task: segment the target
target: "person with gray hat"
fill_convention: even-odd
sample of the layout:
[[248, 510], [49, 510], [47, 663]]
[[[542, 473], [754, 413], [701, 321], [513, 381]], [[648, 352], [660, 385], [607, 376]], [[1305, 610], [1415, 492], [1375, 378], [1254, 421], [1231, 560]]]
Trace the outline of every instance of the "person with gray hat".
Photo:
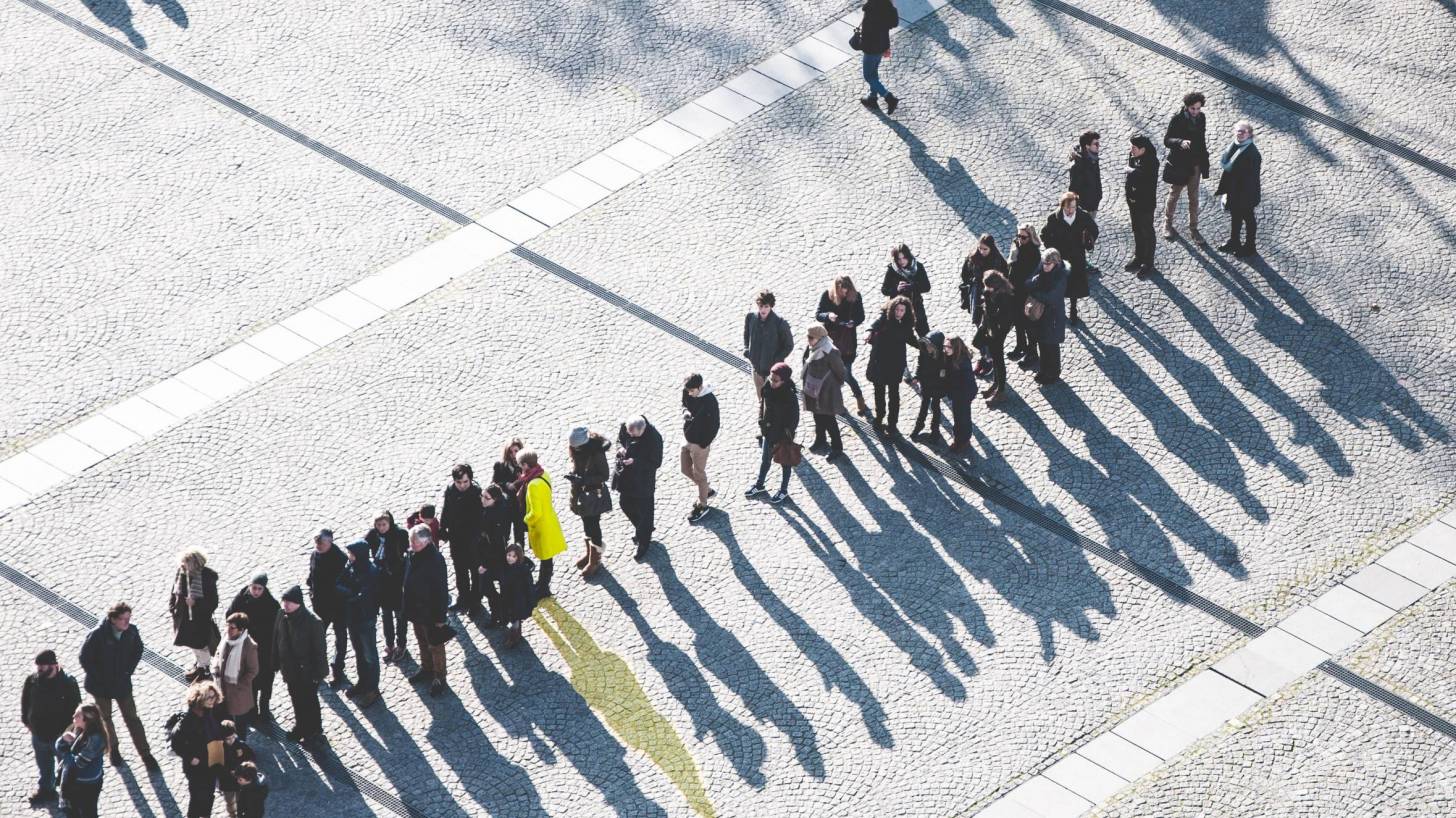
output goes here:
[[[589, 577], [600, 569], [604, 543], [600, 520], [602, 515], [612, 510], [611, 494], [608, 488], [611, 472], [606, 455], [611, 446], [610, 440], [584, 426], [578, 426], [571, 431], [568, 442], [572, 469], [566, 476], [571, 485], [569, 509], [581, 518], [585, 537], [585, 555], [575, 562], [583, 577]], [[549, 583], [550, 572], [548, 564], [543, 560], [541, 574]]]
[[226, 610], [225, 618], [235, 613], [242, 613], [248, 616], [248, 629], [254, 636], [258, 651], [258, 669], [252, 684], [255, 705], [253, 713], [266, 717], [271, 717], [270, 705], [276, 667], [273, 657], [273, 633], [281, 606], [268, 589], [268, 574], [259, 570], [247, 585], [240, 590]]
[[286, 734], [291, 741], [303, 741], [323, 734], [318, 686], [328, 674], [328, 667], [323, 624], [304, 605], [303, 589], [295, 584], [282, 595], [282, 615], [277, 618], [273, 635], [275, 660], [287, 687], [295, 716], [295, 727]]
[[57, 799], [55, 742], [71, 723], [73, 715], [82, 701], [77, 681], [62, 670], [54, 650], [47, 649], [39, 652], [35, 658], [36, 671], [24, 680], [21, 697], [22, 723], [30, 733], [34, 755], [39, 774], [37, 786], [29, 798], [30, 805], [34, 806]]

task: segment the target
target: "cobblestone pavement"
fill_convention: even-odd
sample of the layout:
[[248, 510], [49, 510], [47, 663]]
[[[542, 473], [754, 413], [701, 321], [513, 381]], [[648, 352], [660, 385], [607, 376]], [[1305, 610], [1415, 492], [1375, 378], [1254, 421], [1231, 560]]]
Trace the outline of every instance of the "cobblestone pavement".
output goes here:
[[[1070, 136], [1093, 123], [1108, 144], [1100, 278], [1063, 355], [1067, 386], [1040, 392], [1018, 371], [1006, 413], [978, 410], [971, 470], [1003, 493], [1264, 625], [1328, 589], [1456, 495], [1447, 293], [1456, 202], [1438, 175], [1214, 83], [1114, 36], [1079, 27], [1086, 50], [1060, 48], [1071, 22], [1030, 1], [949, 6], [897, 38], [885, 80], [906, 99], [895, 121], [874, 118], [853, 102], [861, 84], [853, 61], [528, 245], [674, 326], [677, 337], [514, 255], [494, 260], [0, 518], [0, 559], [92, 612], [125, 595], [151, 648], [175, 661], [164, 604], [175, 552], [203, 544], [230, 594], [262, 567], [278, 593], [304, 575], [308, 534], [326, 524], [351, 537], [384, 505], [398, 514], [437, 495], [454, 460], [485, 466], [514, 434], [542, 448], [548, 472], [563, 470], [566, 429], [587, 421], [610, 434], [625, 415], [643, 410], [670, 442], [658, 493], [659, 545], [645, 565], [632, 562], [622, 515], [607, 517], [608, 571], [588, 584], [558, 569], [558, 602], [541, 607], [517, 651], [470, 624], [449, 651], [453, 697], [433, 701], [386, 667], [383, 705], [364, 712], [325, 693], [332, 754], [319, 761], [263, 739], [282, 814], [329, 804], [345, 815], [384, 813], [329, 758], [425, 815], [953, 815], [975, 807], [1242, 642], [1238, 632], [955, 481], [847, 428], [848, 462], [805, 461], [785, 507], [740, 498], [756, 466], [749, 381], [703, 348], [734, 351], [751, 292], [770, 284], [798, 335], [828, 280], [845, 271], [873, 291], [890, 242], [908, 241], [932, 271], [931, 323], [968, 333], [951, 283], [970, 234], [1046, 218]], [[419, 80], [517, 71], [525, 56], [498, 47], [499, 65], [424, 71], [459, 60], [472, 30], [455, 7], [400, 10], [384, 26], [288, 7], [261, 18], [277, 39], [231, 37], [259, 11], [167, 2], [129, 11], [150, 52], [214, 80], [295, 126], [472, 213], [574, 160], [802, 31], [768, 27], [675, 64], [632, 54], [630, 27], [610, 27], [602, 61], [535, 71], [541, 107], [469, 118], [487, 98]], [[439, 233], [433, 215], [209, 108], [194, 114], [231, 154], [251, 150], [271, 163], [252, 178], [213, 160], [174, 174], [136, 157], [136, 170], [182, 188], [146, 191], [133, 231], [169, 238], [154, 269], [179, 280], [177, 310], [213, 322], [182, 334], [169, 314], [115, 323], [116, 342], [147, 350], [90, 371], [60, 331], [26, 348], [65, 376], [70, 402], [115, 395], [198, 352], [161, 347], [146, 327], [206, 349], [281, 308], [330, 290]], [[1316, 675], [1259, 707], [1241, 730], [1211, 738], [1106, 808], [1119, 815], [1311, 810], [1279, 783], [1301, 774], [1311, 803], [1368, 805], [1367, 813], [1449, 810], [1450, 742], [1332, 680]], [[1266, 161], [1260, 261], [1248, 265], [1183, 242], [1159, 244], [1160, 278], [1142, 283], [1118, 271], [1128, 238], [1115, 172], [1126, 131], [1161, 128], [1183, 90], [1205, 88], [1216, 145], [1235, 118], [1254, 120]], [[68, 32], [38, 30], [96, 67], [47, 83], [36, 59], [16, 61], [20, 97], [61, 93], [83, 144], [157, 137], [122, 93], [97, 108], [97, 75], [143, 99], [183, 93]], [[1372, 635], [1351, 666], [1446, 716], [1447, 647], [1435, 639], [1450, 589]], [[709, 463], [723, 506], [698, 527], [683, 519], [692, 496], [674, 467], [677, 383], [694, 369], [718, 385], [725, 429]], [[273, 268], [244, 300], [190, 269], [189, 255], [236, 245], [224, 229], [265, 230], [293, 204], [308, 212]], [[5, 646], [7, 690], [39, 644], [56, 644], [73, 667], [81, 626], [0, 581], [0, 616], [21, 638]], [[109, 773], [106, 798], [116, 814], [175, 814], [186, 790], [169, 765], [167, 786]], [[530, 150], [518, 143], [482, 164], [457, 160], [507, 130], [543, 129], [571, 105], [591, 123]], [[41, 235], [77, 235], [77, 253], [110, 240], [64, 212], [42, 233], [15, 207], [17, 258], [45, 257]], [[335, 94], [304, 93], [341, 66], [408, 101], [368, 127], [342, 112], [374, 102], [370, 89], [339, 82]], [[21, 799], [31, 770], [18, 736], [6, 734], [0, 772], [6, 804]], [[149, 668], [141, 702], [157, 732], [181, 687]], [[391, 57], [383, 30], [438, 45], [438, 64]], [[599, 93], [600, 83], [649, 83], [651, 102], [618, 104]], [[121, 317], [160, 287], [143, 281], [113, 290]], [[124, 31], [118, 3], [64, 7]], [[481, 132], [423, 115], [463, 93], [458, 112]], [[561, 31], [592, 30], [590, 12], [560, 10]], [[54, 422], [61, 408], [4, 420], [22, 430]], [[1202, 232], [1219, 243], [1225, 220], [1207, 203]], [[831, 10], [776, 12], [814, 29]], [[107, 184], [78, 173], [69, 184], [102, 198]], [[1287, 65], [1253, 58], [1245, 64], [1293, 81]], [[1381, 252], [1401, 258], [1399, 276], [1369, 266]], [[213, 212], [202, 199], [215, 188], [239, 202]], [[197, 236], [168, 230], [189, 218]]]

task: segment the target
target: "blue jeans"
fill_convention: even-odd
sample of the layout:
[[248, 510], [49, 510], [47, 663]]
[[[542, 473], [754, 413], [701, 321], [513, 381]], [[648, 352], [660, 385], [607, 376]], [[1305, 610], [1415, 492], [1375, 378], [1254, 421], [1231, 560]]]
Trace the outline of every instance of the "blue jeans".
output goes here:
[[323, 623], [326, 629], [332, 629], [334, 646], [333, 660], [330, 667], [337, 674], [342, 675], [344, 669], [349, 639], [348, 634], [348, 627], [344, 619], [342, 618], [334, 621]]
[[44, 793], [55, 793], [55, 773], [56, 769], [55, 742], [54, 738], [48, 740], [32, 734], [32, 745], [39, 774], [37, 788]]
[[350, 624], [347, 629], [355, 653], [357, 677], [354, 689], [364, 692], [372, 692], [378, 689], [380, 670], [376, 640], [377, 617], [371, 617], [366, 620]]
[[882, 96], [888, 97], [893, 96], [880, 80], [879, 71], [880, 64], [883, 58], [883, 54], [877, 54], [863, 53], [862, 58], [862, 68], [863, 76], [870, 88], [870, 97], [875, 98]]
[[[762, 444], [762, 455], [760, 471], [756, 485], [763, 486], [771, 465], [774, 445], [765, 439]], [[787, 492], [791, 474], [791, 468], [787, 465], [781, 465], [782, 477], [780, 491]]]

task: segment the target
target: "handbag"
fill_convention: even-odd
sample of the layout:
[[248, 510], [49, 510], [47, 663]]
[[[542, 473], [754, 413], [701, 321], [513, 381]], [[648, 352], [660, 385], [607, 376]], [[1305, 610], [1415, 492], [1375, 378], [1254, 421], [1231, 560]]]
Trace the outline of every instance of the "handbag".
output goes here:
[[1024, 316], [1031, 321], [1040, 321], [1045, 311], [1045, 304], [1035, 298], [1027, 297], [1024, 307]]
[[822, 390], [826, 376], [814, 376], [809, 374], [806, 370], [802, 386], [803, 391], [806, 396], [817, 400]]
[[802, 446], [791, 440], [785, 439], [775, 443], [772, 453], [772, 458], [775, 463], [793, 468], [802, 462]]
[[861, 27], [856, 26], [848, 41], [849, 46], [856, 51], [862, 51], [862, 34]]
[[598, 486], [594, 488], [585, 488], [573, 493], [570, 502], [570, 510], [579, 516], [599, 516], [612, 510], [612, 502], [610, 493], [605, 486]]

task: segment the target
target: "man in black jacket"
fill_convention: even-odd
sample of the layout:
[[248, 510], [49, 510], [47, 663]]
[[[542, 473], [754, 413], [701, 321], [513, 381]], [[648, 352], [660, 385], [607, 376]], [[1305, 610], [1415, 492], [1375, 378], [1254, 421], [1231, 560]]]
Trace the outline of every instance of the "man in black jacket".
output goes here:
[[327, 672], [324, 626], [303, 604], [303, 590], [295, 584], [282, 595], [282, 613], [276, 620], [273, 635], [273, 655], [289, 693], [295, 715], [295, 727], [286, 734], [291, 741], [304, 741], [323, 733], [318, 687]]
[[80, 663], [85, 674], [84, 689], [94, 697], [111, 740], [110, 760], [114, 767], [123, 763], [119, 750], [118, 736], [112, 718], [113, 702], [120, 709], [125, 723], [146, 769], [152, 773], [160, 773], [160, 766], [152, 755], [142, 724], [137, 715], [133, 694], [132, 676], [143, 654], [143, 643], [138, 629], [131, 625], [132, 608], [124, 602], [118, 602], [108, 611], [106, 619], [88, 633], [80, 652]]
[[75, 679], [62, 671], [54, 651], [48, 649], [40, 652], [35, 658], [36, 672], [27, 677], [23, 685], [21, 700], [22, 722], [31, 735], [33, 752], [39, 772], [38, 785], [28, 800], [33, 807], [58, 798], [55, 783], [55, 742], [72, 722], [73, 715], [81, 700], [78, 684]]
[[1198, 230], [1199, 203], [1198, 196], [1200, 179], [1207, 179], [1210, 171], [1206, 135], [1206, 119], [1202, 111], [1205, 103], [1204, 94], [1194, 91], [1183, 96], [1183, 108], [1171, 118], [1163, 142], [1169, 151], [1163, 174], [1164, 181], [1170, 184], [1169, 195], [1166, 205], [1164, 224], [1165, 238], [1172, 240], [1178, 236], [1173, 224], [1179, 198], [1186, 188], [1189, 207], [1189, 229], [1191, 238], [1201, 247], [1206, 243]]
[[1125, 193], [1135, 244], [1135, 257], [1123, 267], [1126, 271], [1136, 272], [1139, 278], [1145, 278], [1153, 273], [1156, 239], [1154, 224], [1157, 190], [1157, 157], [1155, 147], [1148, 136], [1138, 134], [1131, 137], [1128, 162], [1124, 169], [1125, 179]]
[[[1215, 194], [1225, 196], [1225, 205], [1231, 216], [1230, 238], [1219, 249], [1243, 257], [1257, 254], [1255, 243], [1257, 225], [1253, 210], [1261, 201], [1261, 172], [1262, 158], [1254, 139], [1253, 125], [1247, 121], [1241, 121], [1236, 124], [1232, 143], [1226, 148], [1221, 157], [1222, 174]], [[1245, 228], [1243, 241], [1240, 240], [1241, 226]]]
[[709, 508], [708, 501], [717, 493], [711, 488], [706, 472], [706, 464], [711, 446], [719, 431], [720, 416], [717, 398], [700, 374], [694, 373], [685, 380], [681, 400], [683, 408], [684, 436], [686, 441], [681, 450], [681, 472], [697, 485], [698, 499], [689, 514], [689, 522], [695, 522], [707, 515]]
[[337, 582], [347, 563], [347, 558], [341, 549], [335, 546], [333, 532], [329, 529], [322, 529], [314, 539], [315, 550], [310, 556], [310, 568], [306, 583], [309, 589], [314, 613], [326, 629], [332, 628], [334, 636], [334, 648], [330, 686], [336, 689], [345, 685], [344, 669], [348, 645], [347, 622], [343, 603], [337, 590]]
[[446, 663], [444, 642], [439, 640], [439, 633], [446, 623], [448, 588], [445, 563], [427, 525], [419, 524], [410, 530], [410, 552], [406, 557], [403, 587], [402, 608], [407, 621], [411, 622], [420, 650], [420, 670], [409, 678], [411, 682], [431, 681], [431, 696], [439, 696], [446, 688]]
[[787, 321], [774, 312], [776, 301], [774, 294], [767, 290], [762, 290], [755, 296], [756, 310], [745, 315], [743, 335], [743, 355], [752, 364], [756, 392], [760, 397], [769, 372], [773, 365], [783, 360], [794, 348], [793, 337]]
[[656, 474], [662, 463], [663, 441], [661, 434], [642, 415], [628, 419], [621, 425], [618, 438], [618, 473], [616, 482], [623, 512], [633, 524], [635, 533], [632, 539], [637, 547], [634, 558], [640, 562], [645, 556], [655, 528], [655, 492]]
[[478, 542], [481, 536], [481, 487], [473, 481], [473, 469], [469, 464], [460, 463], [451, 468], [452, 483], [445, 488], [440, 519], [440, 540], [449, 543], [451, 562], [455, 573], [456, 598], [449, 610], [477, 614], [481, 612], [482, 584], [478, 571], [480, 564]]
[[268, 588], [268, 574], [259, 570], [247, 586], [240, 590], [226, 611], [226, 616], [241, 612], [248, 616], [250, 632], [254, 634], [258, 650], [258, 672], [253, 682], [253, 688], [256, 699], [255, 713], [271, 718], [271, 696], [277, 667], [273, 657], [273, 634], [280, 607]]
[[[1080, 207], [1088, 213], [1095, 221], [1103, 194], [1100, 166], [1100, 134], [1095, 131], [1089, 130], [1080, 135], [1077, 145], [1070, 151], [1068, 168], [1069, 176], [1069, 191], [1077, 194]], [[1090, 273], [1099, 272], [1095, 265], [1085, 263], [1086, 270]]]

